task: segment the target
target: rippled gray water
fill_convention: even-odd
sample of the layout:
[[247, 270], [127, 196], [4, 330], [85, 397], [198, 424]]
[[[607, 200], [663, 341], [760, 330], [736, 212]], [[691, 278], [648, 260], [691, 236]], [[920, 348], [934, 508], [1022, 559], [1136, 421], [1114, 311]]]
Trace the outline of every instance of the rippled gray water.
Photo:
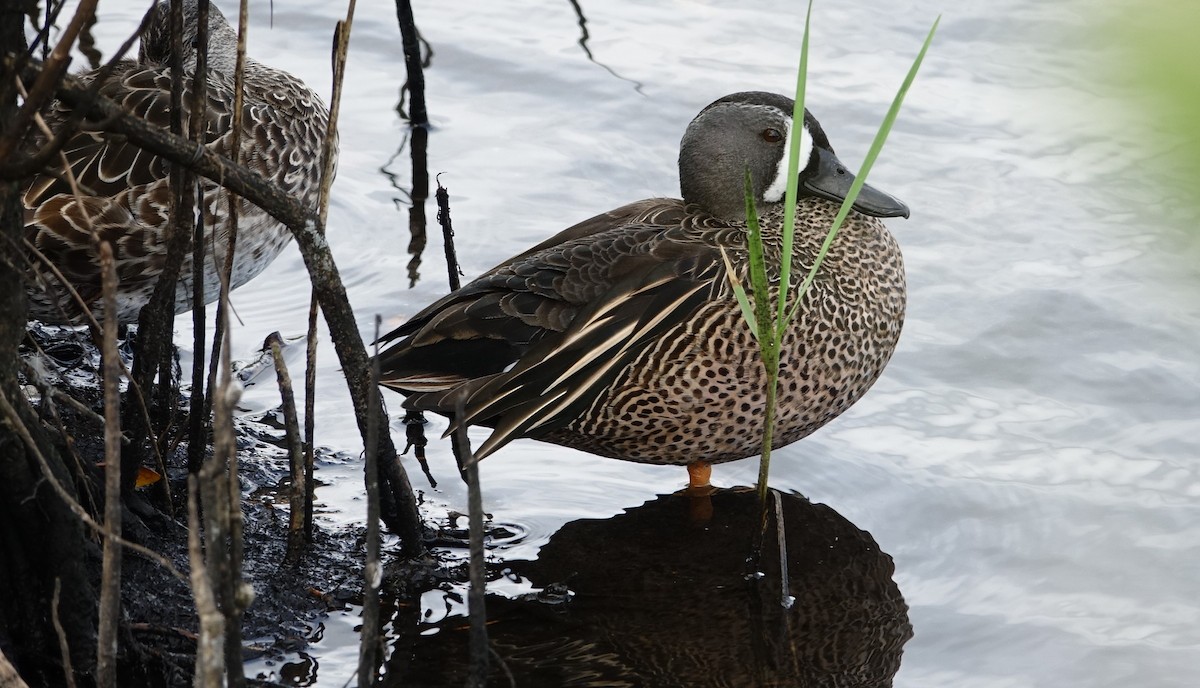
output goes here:
[[[910, 307], [901, 347], [880, 382], [856, 407], [811, 438], [778, 452], [772, 483], [833, 507], [890, 553], [916, 636], [906, 644], [896, 686], [1046, 687], [1193, 686], [1200, 663], [1200, 473], [1197, 464], [1200, 370], [1197, 253], [1167, 219], [1190, 218], [1146, 175], [1163, 153], [1141, 131], [1111, 115], [1114, 98], [1089, 82], [1108, 46], [1092, 29], [1102, 3], [1006, 1], [821, 2], [815, 10], [808, 101], [845, 162], [857, 164], [934, 15], [945, 12], [942, 28], [871, 181], [909, 203], [914, 217], [891, 224], [907, 255]], [[418, 25], [436, 53], [426, 74], [430, 117], [429, 167], [449, 187], [460, 261], [469, 277], [575, 221], [638, 198], [678, 194], [674, 163], [680, 134], [694, 113], [716, 97], [738, 90], [792, 91], [803, 16], [800, 2], [585, 2], [593, 64], [577, 43], [580, 31], [570, 2], [524, 0], [499, 3], [415, 3]], [[393, 325], [447, 290], [440, 244], [434, 237], [410, 287], [406, 195], [401, 189], [410, 184], [405, 126], [392, 110], [405, 77], [393, 4], [367, 0], [357, 6], [343, 109], [341, 157], [328, 234], [365, 333], [377, 312]], [[612, 461], [521, 440], [481, 465], [486, 507], [498, 522], [518, 525], [527, 535], [496, 554], [530, 560], [563, 524], [581, 518], [607, 518], [683, 485], [684, 471]], [[266, 2], [253, 1], [251, 52], [329, 93], [327, 41], [342, 7], [314, 0], [276, 2], [272, 29]], [[235, 350], [249, 356], [271, 330], [302, 334], [309, 298], [298, 253], [291, 251], [236, 295]], [[354, 453], [360, 445], [334, 355], [323, 352], [317, 442]], [[321, 686], [341, 686], [354, 671], [357, 616], [329, 618], [324, 640], [308, 648]], [[335, 525], [361, 521], [360, 468], [350, 463], [323, 466], [325, 519]], [[467, 504], [446, 445], [434, 442], [429, 449], [439, 488], [431, 491], [409, 464], [432, 518]], [[97, 34], [108, 50], [135, 25], [142, 2], [106, 0]], [[720, 485], [752, 484], [757, 462], [718, 465], [713, 478]], [[261, 409], [277, 403], [268, 384], [246, 400]], [[431, 597], [430, 610], [463, 609]]]

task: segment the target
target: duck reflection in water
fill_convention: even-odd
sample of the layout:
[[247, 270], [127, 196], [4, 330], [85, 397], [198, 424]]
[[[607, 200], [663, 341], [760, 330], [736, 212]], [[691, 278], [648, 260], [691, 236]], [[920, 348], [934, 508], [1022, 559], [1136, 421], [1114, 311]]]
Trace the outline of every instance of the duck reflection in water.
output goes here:
[[[492, 595], [488, 597], [489, 637], [495, 653], [489, 685], [510, 686], [509, 673], [517, 686], [713, 686], [888, 687], [899, 668], [902, 648], [912, 634], [905, 603], [893, 579], [894, 564], [869, 535], [829, 508], [794, 494], [781, 494], [787, 546], [789, 587], [796, 601], [789, 610], [779, 605], [779, 557], [774, 547], [763, 553], [763, 579], [746, 579], [747, 533], [755, 532], [759, 511], [755, 492], [744, 488], [714, 491], [713, 519], [702, 525], [692, 519], [692, 498], [685, 492], [664, 496], [606, 520], [584, 519], [567, 524], [542, 547], [536, 561], [507, 561], [509, 573], [545, 590], [568, 588], [570, 592], [513, 599]], [[467, 669], [468, 621], [453, 615], [435, 624], [397, 622], [398, 643], [388, 667], [388, 685], [421, 686], [464, 685]]]

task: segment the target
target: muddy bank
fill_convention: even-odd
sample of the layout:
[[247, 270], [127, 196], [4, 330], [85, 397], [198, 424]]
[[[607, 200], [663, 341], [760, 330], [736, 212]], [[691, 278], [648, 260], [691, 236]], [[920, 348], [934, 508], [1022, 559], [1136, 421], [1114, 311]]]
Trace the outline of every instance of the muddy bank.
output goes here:
[[[254, 589], [254, 599], [242, 618], [243, 658], [280, 659], [301, 650], [320, 635], [320, 621], [327, 614], [361, 602], [365, 527], [329, 529], [316, 517], [311, 543], [294, 563], [286, 563], [288, 531], [288, 461], [280, 411], [276, 409], [235, 419], [244, 527], [243, 579]], [[21, 353], [26, 372], [20, 377], [26, 393], [64, 451], [76, 464], [76, 488], [81, 504], [94, 514], [101, 508], [104, 458], [101, 391], [99, 384], [99, 355], [86, 332], [33, 325]], [[197, 614], [190, 583], [179, 579], [159, 563], [126, 550], [123, 562], [120, 685], [191, 686], [196, 648]], [[186, 512], [187, 488], [186, 393], [180, 394], [176, 425], [180, 438], [165, 455], [166, 476], [146, 475], [124, 515], [124, 537], [166, 557], [181, 573], [189, 572]], [[98, 586], [101, 572], [100, 539], [92, 533], [81, 556], [94, 583]], [[412, 576], [394, 576], [390, 587], [394, 595], [405, 599], [434, 583], [411, 580]], [[318, 447], [313, 475], [320, 486], [322, 466], [357, 459]], [[173, 512], [163, 509], [162, 480], [170, 489]], [[63, 684], [63, 675], [44, 672], [45, 685]], [[391, 570], [416, 571], [385, 560]], [[121, 345], [122, 358], [129, 364], [129, 346]], [[420, 568], [427, 578], [432, 559]]]

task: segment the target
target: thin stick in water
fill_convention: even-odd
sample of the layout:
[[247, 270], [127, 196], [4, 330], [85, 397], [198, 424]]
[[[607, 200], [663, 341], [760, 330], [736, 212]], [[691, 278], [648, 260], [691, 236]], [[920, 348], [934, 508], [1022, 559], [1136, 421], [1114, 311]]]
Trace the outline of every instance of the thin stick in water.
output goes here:
[[780, 595], [780, 603], [783, 608], [790, 609], [795, 601], [795, 597], [790, 594], [790, 584], [788, 568], [788, 558], [786, 536], [786, 531], [782, 499], [782, 495], [778, 490], [772, 489], [771, 491], [774, 498], [774, 507], [781, 582]]
[[104, 320], [101, 352], [104, 396], [105, 496], [104, 524], [106, 533], [104, 540], [97, 651], [97, 687], [112, 688], [116, 686], [116, 665], [118, 646], [118, 623], [120, 619], [120, 593], [122, 573], [122, 550], [117, 538], [121, 537], [122, 523], [121, 484], [120, 369], [117, 347], [116, 291], [118, 281], [112, 247], [108, 241], [100, 241], [98, 248], [100, 262], [105, 320]]
[[[457, 460], [464, 472], [468, 488], [469, 570], [470, 586], [468, 594], [468, 605], [470, 624], [470, 659], [467, 685], [471, 688], [483, 688], [487, 682], [489, 660], [488, 639], [486, 626], [483, 512], [478, 466], [478, 462], [471, 450], [465, 423], [458, 423], [453, 436], [452, 446]], [[455, 418], [464, 418], [463, 400], [460, 396], [456, 403]]]
[[[338, 120], [345, 73], [345, 69], [356, 0], [350, 0], [345, 20], [339, 21], [335, 27], [332, 59], [333, 69], [333, 82], [329, 114], [321, 152], [322, 171], [318, 200], [318, 213], [322, 233], [327, 220], [330, 191], [333, 181], [338, 135]], [[305, 415], [304, 438], [306, 473], [311, 485], [313, 465], [315, 460], [315, 397], [317, 346], [317, 327], [319, 311], [318, 298], [314, 287], [310, 300], [307, 335], [305, 382]], [[305, 509], [305, 538], [311, 543], [313, 529], [311, 503]]]
[[[193, 347], [192, 386], [189, 397], [189, 465], [198, 467], [203, 460], [207, 447], [208, 411], [205, 390], [205, 359], [202, 353], [205, 349], [206, 326], [205, 285], [205, 254], [207, 247], [204, 240], [206, 221], [203, 184], [195, 184], [192, 189], [195, 196], [192, 243], [192, 299]], [[192, 78], [192, 95], [189, 119], [189, 136], [199, 145], [203, 145], [207, 110], [207, 69], [209, 0], [200, 0], [198, 8], [196, 46], [196, 66]]]
[[454, 235], [450, 213], [448, 190], [440, 184], [440, 173], [436, 179], [437, 189], [435, 194], [438, 207], [437, 219], [442, 229], [443, 234], [445, 257], [447, 266], [450, 291], [457, 291], [461, 286], [461, 279], [462, 273], [457, 258], [453, 239]]
[[[207, 381], [207, 393], [204, 405], [205, 418], [211, 413], [213, 393], [216, 387], [216, 377], [229, 316], [226, 312], [230, 307], [228, 297], [238, 237], [239, 196], [227, 188], [225, 196], [228, 208], [227, 219], [227, 241], [222, 269], [217, 272], [220, 283], [220, 295], [218, 300], [216, 320]], [[230, 128], [230, 151], [234, 164], [241, 164], [241, 145], [243, 118], [246, 47], [248, 27], [248, 0], [241, 0], [239, 11], [237, 48], [234, 75], [234, 103]], [[213, 235], [214, 265], [216, 253], [216, 231]]]
[[363, 620], [358, 670], [358, 688], [371, 688], [375, 683], [376, 674], [382, 657], [382, 640], [380, 630], [380, 603], [379, 594], [382, 581], [382, 568], [380, 560], [379, 505], [378, 437], [381, 414], [375, 411], [380, 404], [378, 346], [381, 317], [375, 315], [375, 351], [372, 360], [371, 375], [368, 400], [370, 407], [365, 455], [365, 483], [367, 498], [366, 560], [364, 567], [364, 583]]
[[265, 340], [265, 346], [270, 349], [277, 375], [277, 380], [280, 391], [289, 459], [289, 517], [288, 540], [285, 562], [295, 564], [299, 559], [307, 539], [305, 535], [305, 503], [308, 492], [298, 417], [292, 383], [282, 350], [282, 339], [279, 332], [274, 332]]
[[403, 88], [410, 95], [409, 121], [413, 127], [423, 127], [428, 124], [428, 117], [426, 108], [423, 70], [420, 52], [420, 38], [415, 23], [411, 0], [396, 0], [397, 17], [402, 36], [402, 43], [408, 79]]

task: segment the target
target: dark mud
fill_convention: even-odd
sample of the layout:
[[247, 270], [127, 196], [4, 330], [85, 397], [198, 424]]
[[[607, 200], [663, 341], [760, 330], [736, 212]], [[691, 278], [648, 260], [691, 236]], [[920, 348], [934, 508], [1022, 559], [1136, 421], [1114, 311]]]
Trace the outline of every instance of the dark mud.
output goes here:
[[[330, 612], [361, 602], [365, 528], [327, 530], [317, 518], [311, 544], [295, 564], [285, 564], [288, 519], [287, 504], [288, 477], [284, 435], [276, 409], [235, 420], [244, 524], [243, 580], [252, 586], [256, 596], [243, 618], [244, 658], [295, 656], [320, 636], [321, 619]], [[21, 355], [28, 366], [22, 380], [31, 400], [75, 464], [80, 502], [94, 515], [102, 501], [103, 448], [102, 395], [99, 382], [99, 355], [86, 332], [33, 324]], [[124, 558], [122, 588], [121, 685], [154, 686], [191, 686], [196, 645], [197, 616], [189, 582], [179, 580], [158, 563], [127, 551]], [[124, 522], [124, 536], [165, 556], [185, 575], [189, 571], [186, 516], [187, 476], [187, 441], [180, 441], [165, 457], [174, 513], [163, 510], [159, 484], [139, 487]], [[92, 537], [93, 546], [81, 553], [99, 586], [100, 575], [99, 538]], [[329, 459], [343, 461], [329, 450], [318, 449], [314, 476], [320, 485], [321, 466]], [[186, 395], [180, 394], [177, 427], [186, 428]], [[401, 599], [411, 595], [407, 579], [393, 590]], [[123, 344], [121, 352], [128, 365], [129, 348]]]

